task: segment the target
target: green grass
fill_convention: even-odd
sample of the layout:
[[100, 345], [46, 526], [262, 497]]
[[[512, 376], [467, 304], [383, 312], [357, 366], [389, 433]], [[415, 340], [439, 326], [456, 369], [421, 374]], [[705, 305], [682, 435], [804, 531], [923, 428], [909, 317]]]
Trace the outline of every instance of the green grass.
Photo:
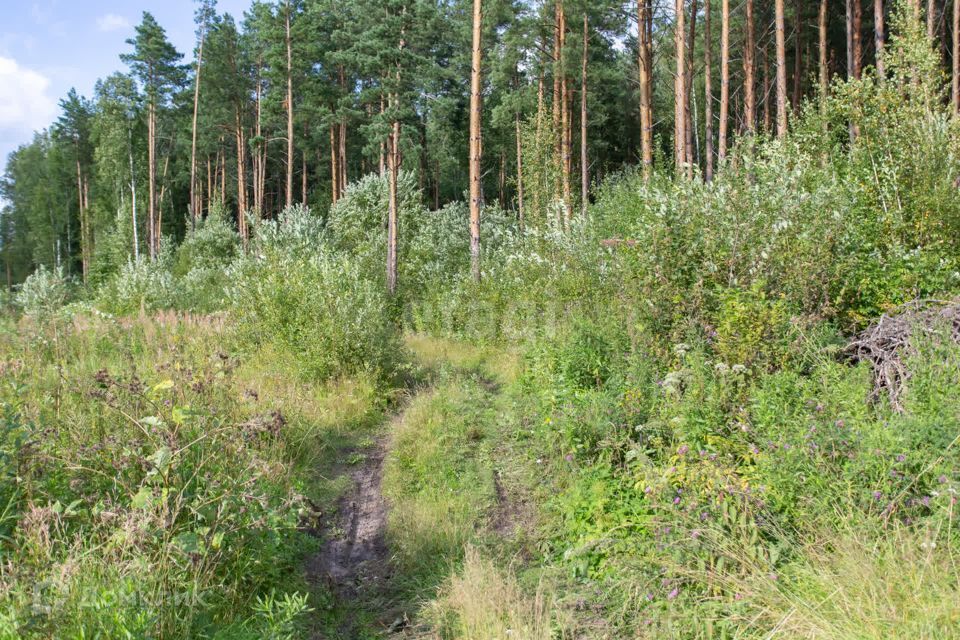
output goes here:
[[313, 587], [304, 582], [300, 563], [318, 543], [299, 528], [319, 509], [329, 509], [344, 488], [331, 472], [343, 451], [374, 431], [384, 408], [376, 385], [362, 377], [319, 384], [292, 375], [288, 360], [276, 352], [245, 353], [231, 339], [231, 326], [220, 317], [167, 315], [111, 320], [80, 317], [43, 326], [5, 321], [0, 328], [0, 367], [3, 371], [0, 500], [5, 505], [0, 523], [0, 553], [4, 558], [0, 599], [0, 637], [200, 637], [284, 637], [302, 623]]

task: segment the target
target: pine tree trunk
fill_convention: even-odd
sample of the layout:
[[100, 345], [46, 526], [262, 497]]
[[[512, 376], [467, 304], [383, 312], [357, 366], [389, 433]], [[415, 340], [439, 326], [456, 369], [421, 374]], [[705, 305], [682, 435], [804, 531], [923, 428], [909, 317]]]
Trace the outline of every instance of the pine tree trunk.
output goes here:
[[952, 83], [952, 101], [956, 114], [960, 116], [960, 0], [954, 0], [953, 9], [953, 50]]
[[387, 291], [392, 295], [396, 293], [397, 285], [398, 255], [398, 190], [400, 122], [396, 120], [392, 125], [392, 130], [389, 140], [388, 160], [389, 168], [388, 235], [387, 240]]
[[787, 79], [785, 49], [785, 15], [784, 0], [776, 0], [775, 4], [777, 73], [776, 78], [777, 131], [777, 136], [782, 138], [786, 135], [788, 122], [787, 109]]
[[148, 195], [149, 201], [148, 206], [149, 224], [148, 228], [149, 240], [149, 254], [151, 261], [157, 257], [157, 252], [159, 231], [156, 224], [157, 220], [156, 213], [157, 206], [156, 199], [156, 106], [151, 98], [148, 108]]
[[714, 170], [713, 127], [712, 80], [712, 45], [711, 22], [711, 5], [710, 0], [705, 0], [704, 49], [704, 84], [705, 106], [705, 178], [707, 182], [712, 182]]
[[190, 195], [190, 212], [192, 225], [196, 227], [199, 206], [196, 191], [196, 184], [197, 162], [196, 163], [199, 104], [201, 77], [206, 30], [204, 25], [201, 30], [196, 69], [195, 87], [193, 108], [191, 154]]
[[286, 206], [291, 206], [293, 202], [294, 152], [294, 117], [293, 98], [291, 17], [292, 7], [288, 0], [286, 10], [285, 21], [287, 69], [286, 68], [287, 82], [286, 104], [287, 110], [287, 164], [286, 187]]
[[482, 141], [481, 135], [482, 109], [481, 95], [482, 87], [481, 67], [482, 61], [482, 0], [473, 0], [472, 51], [470, 112], [470, 157], [469, 168], [470, 190], [470, 229], [471, 267], [474, 279], [479, 281], [481, 277], [481, 255], [480, 232], [482, 199], [481, 186]]
[[795, 14], [794, 27], [795, 31], [794, 38], [794, 60], [793, 83], [792, 106], [794, 113], [798, 110], [800, 105], [803, 73], [802, 54], [802, 0], [795, 0], [794, 10]]
[[[554, 132], [559, 133], [561, 125], [561, 77], [562, 73], [561, 64], [561, 60], [563, 21], [563, 0], [555, 0], [555, 21], [554, 42], [553, 65], [553, 105], [552, 103]], [[557, 148], [559, 158], [560, 155], [560, 141], [558, 137]]]
[[561, 70], [561, 162], [562, 191], [564, 224], [568, 225], [572, 217], [572, 189], [571, 184], [572, 162], [572, 138], [571, 95], [566, 69], [566, 39], [567, 21], [565, 11], [561, 3], [561, 28], [560, 32], [561, 44], [560, 50], [561, 56], [560, 66]]
[[744, 122], [746, 131], [751, 132], [755, 131], [756, 117], [755, 74], [755, 49], [754, 26], [753, 0], [745, 0], [746, 18], [745, 31], [745, 40], [743, 60], [744, 70]]
[[688, 177], [692, 178], [693, 166], [696, 159], [694, 137], [696, 130], [691, 108], [691, 100], [695, 100], [693, 89], [694, 66], [696, 35], [697, 13], [698, 0], [691, 0], [691, 9], [688, 48], [686, 59], [687, 63], [684, 96], [685, 102], [684, 106], [685, 118], [685, 155]]
[[722, 0], [721, 29], [721, 90], [718, 139], [718, 160], [721, 165], [727, 156], [727, 141], [729, 117], [729, 108], [730, 96], [729, 87], [730, 83], [729, 62], [729, 35], [730, 29], [729, 0]]
[[861, 42], [861, 22], [862, 20], [860, 0], [846, 0], [847, 57], [848, 78], [853, 79], [859, 79], [861, 75], [861, 61], [862, 57]]
[[641, 124], [641, 156], [644, 174], [649, 176], [653, 163], [653, 133], [652, 110], [651, 45], [648, 26], [652, 17], [652, 11], [651, 0], [638, 0], [638, 15], [639, 73]]
[[935, 42], [936, 32], [936, 5], [935, 0], [927, 0], [927, 36], [930, 42]]
[[305, 150], [301, 152], [301, 200], [304, 207], [308, 206], [308, 178], [307, 155]]
[[339, 186], [340, 172], [338, 165], [338, 161], [339, 155], [337, 149], [338, 141], [339, 137], [336, 130], [337, 125], [331, 122], [329, 131], [330, 135], [330, 147], [332, 203], [335, 204], [339, 201], [340, 194]]
[[519, 228], [522, 233], [525, 227], [525, 198], [524, 187], [523, 164], [523, 153], [520, 111], [518, 110], [515, 115], [516, 156], [517, 160], [517, 194], [518, 206]]
[[88, 275], [88, 263], [86, 243], [86, 219], [84, 203], [83, 178], [80, 159], [79, 140], [77, 142], [77, 155], [76, 159], [77, 179], [78, 205], [79, 203], [78, 215], [80, 226], [81, 259], [83, 283], [86, 283]]
[[135, 166], [133, 154], [132, 133], [132, 129], [128, 127], [128, 155], [130, 175], [131, 206], [132, 228], [132, 235], [133, 255], [135, 261], [139, 260], [140, 255], [138, 222], [137, 199], [136, 181]]
[[763, 133], [768, 134], [772, 131], [772, 119], [770, 106], [771, 94], [771, 88], [769, 62], [769, 48], [767, 43], [764, 43], [762, 50], [762, 95], [761, 93]]
[[589, 30], [587, 13], [583, 14], [583, 42], [581, 92], [581, 139], [580, 143], [581, 149], [581, 211], [586, 217], [589, 200], [589, 179], [588, 146], [588, 54]]
[[674, 36], [676, 57], [675, 97], [675, 122], [674, 143], [675, 163], [678, 173], [682, 171], [686, 161], [685, 155], [686, 147], [686, 115], [685, 111], [686, 67], [685, 56], [686, 50], [685, 29], [684, 25], [685, 17], [684, 0], [675, 0], [675, 32]]
[[244, 250], [248, 245], [249, 233], [247, 227], [246, 213], [247, 209], [246, 166], [246, 144], [243, 125], [242, 112], [242, 106], [238, 104], [235, 111], [236, 127], [235, 131], [237, 155], [237, 189], [238, 211], [238, 227]]
[[263, 66], [262, 59], [258, 59], [256, 95], [256, 118], [255, 133], [258, 143], [253, 156], [254, 166], [253, 186], [254, 194], [254, 206], [258, 217], [262, 218], [264, 214], [265, 194], [265, 142], [262, 136], [262, 101], [263, 95], [262, 72]]
[[827, 28], [828, 24], [828, 0], [821, 0], [820, 4], [818, 18], [819, 52], [819, 85], [821, 100], [826, 98], [829, 88], [829, 64]]
[[[380, 143], [379, 170], [381, 176], [385, 175], [386, 171], [386, 142], [382, 141]], [[385, 102], [383, 93], [381, 89], [380, 102], [380, 115], [383, 116], [385, 112]]]
[[876, 63], [877, 74], [881, 82], [884, 80], [885, 74], [884, 45], [885, 47], [884, 34], [885, 30], [884, 23], [884, 7], [883, 0], [874, 0], [874, 15], [875, 37]]

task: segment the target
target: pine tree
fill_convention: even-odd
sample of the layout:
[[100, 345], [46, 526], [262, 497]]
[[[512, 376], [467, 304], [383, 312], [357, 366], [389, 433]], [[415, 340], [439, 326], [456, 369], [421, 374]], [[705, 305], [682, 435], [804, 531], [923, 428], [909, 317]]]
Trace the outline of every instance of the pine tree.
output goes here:
[[135, 49], [133, 53], [121, 55], [121, 59], [130, 66], [133, 73], [143, 85], [146, 98], [148, 135], [148, 246], [151, 259], [156, 258], [159, 252], [162, 231], [157, 189], [157, 133], [159, 112], [166, 107], [173, 92], [182, 84], [183, 70], [178, 64], [182, 56], [167, 39], [165, 30], [159, 25], [150, 13], [145, 12], [141, 23], [136, 28], [136, 37], [126, 42]]

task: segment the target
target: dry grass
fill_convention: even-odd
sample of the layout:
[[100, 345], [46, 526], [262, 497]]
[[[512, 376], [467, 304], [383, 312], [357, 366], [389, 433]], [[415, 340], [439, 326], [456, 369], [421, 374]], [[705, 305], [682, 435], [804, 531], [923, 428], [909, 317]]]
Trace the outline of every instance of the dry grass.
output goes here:
[[442, 590], [437, 600], [432, 603], [426, 613], [436, 628], [428, 637], [441, 638], [462, 638], [472, 640], [550, 640], [556, 637], [553, 632], [554, 624], [551, 599], [540, 589], [531, 597], [524, 592], [512, 572], [502, 570], [473, 547], [467, 547], [462, 570], [452, 576]]
[[456, 369], [477, 373], [494, 378], [495, 383], [508, 384], [519, 378], [522, 367], [521, 359], [515, 352], [498, 347], [480, 346], [463, 341], [428, 336], [421, 334], [411, 334], [406, 336], [405, 341], [407, 348], [414, 353], [419, 361], [429, 368], [439, 368], [443, 366], [451, 366]]
[[948, 536], [932, 531], [895, 530], [879, 535], [860, 535], [848, 529], [841, 537], [834, 535], [803, 547], [801, 559], [776, 579], [769, 576], [747, 580], [732, 580], [732, 586], [751, 602], [751, 621], [744, 626], [763, 638], [835, 640], [884, 639], [925, 640], [960, 638], [960, 577], [955, 550], [950, 547]]

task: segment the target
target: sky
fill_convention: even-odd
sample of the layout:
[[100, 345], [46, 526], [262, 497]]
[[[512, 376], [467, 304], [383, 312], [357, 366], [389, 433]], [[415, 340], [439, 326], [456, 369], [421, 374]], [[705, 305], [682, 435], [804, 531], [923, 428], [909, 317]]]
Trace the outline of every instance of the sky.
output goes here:
[[[59, 101], [74, 87], [82, 95], [91, 97], [97, 79], [126, 68], [118, 57], [131, 49], [125, 42], [131, 36], [144, 11], [149, 11], [167, 31], [169, 38], [188, 61], [194, 48], [194, 0], [0, 0], [0, 172], [5, 165], [7, 156], [20, 145], [30, 141], [34, 131], [48, 127], [57, 118]], [[251, 0], [218, 0], [218, 11], [232, 13], [239, 20]]]

